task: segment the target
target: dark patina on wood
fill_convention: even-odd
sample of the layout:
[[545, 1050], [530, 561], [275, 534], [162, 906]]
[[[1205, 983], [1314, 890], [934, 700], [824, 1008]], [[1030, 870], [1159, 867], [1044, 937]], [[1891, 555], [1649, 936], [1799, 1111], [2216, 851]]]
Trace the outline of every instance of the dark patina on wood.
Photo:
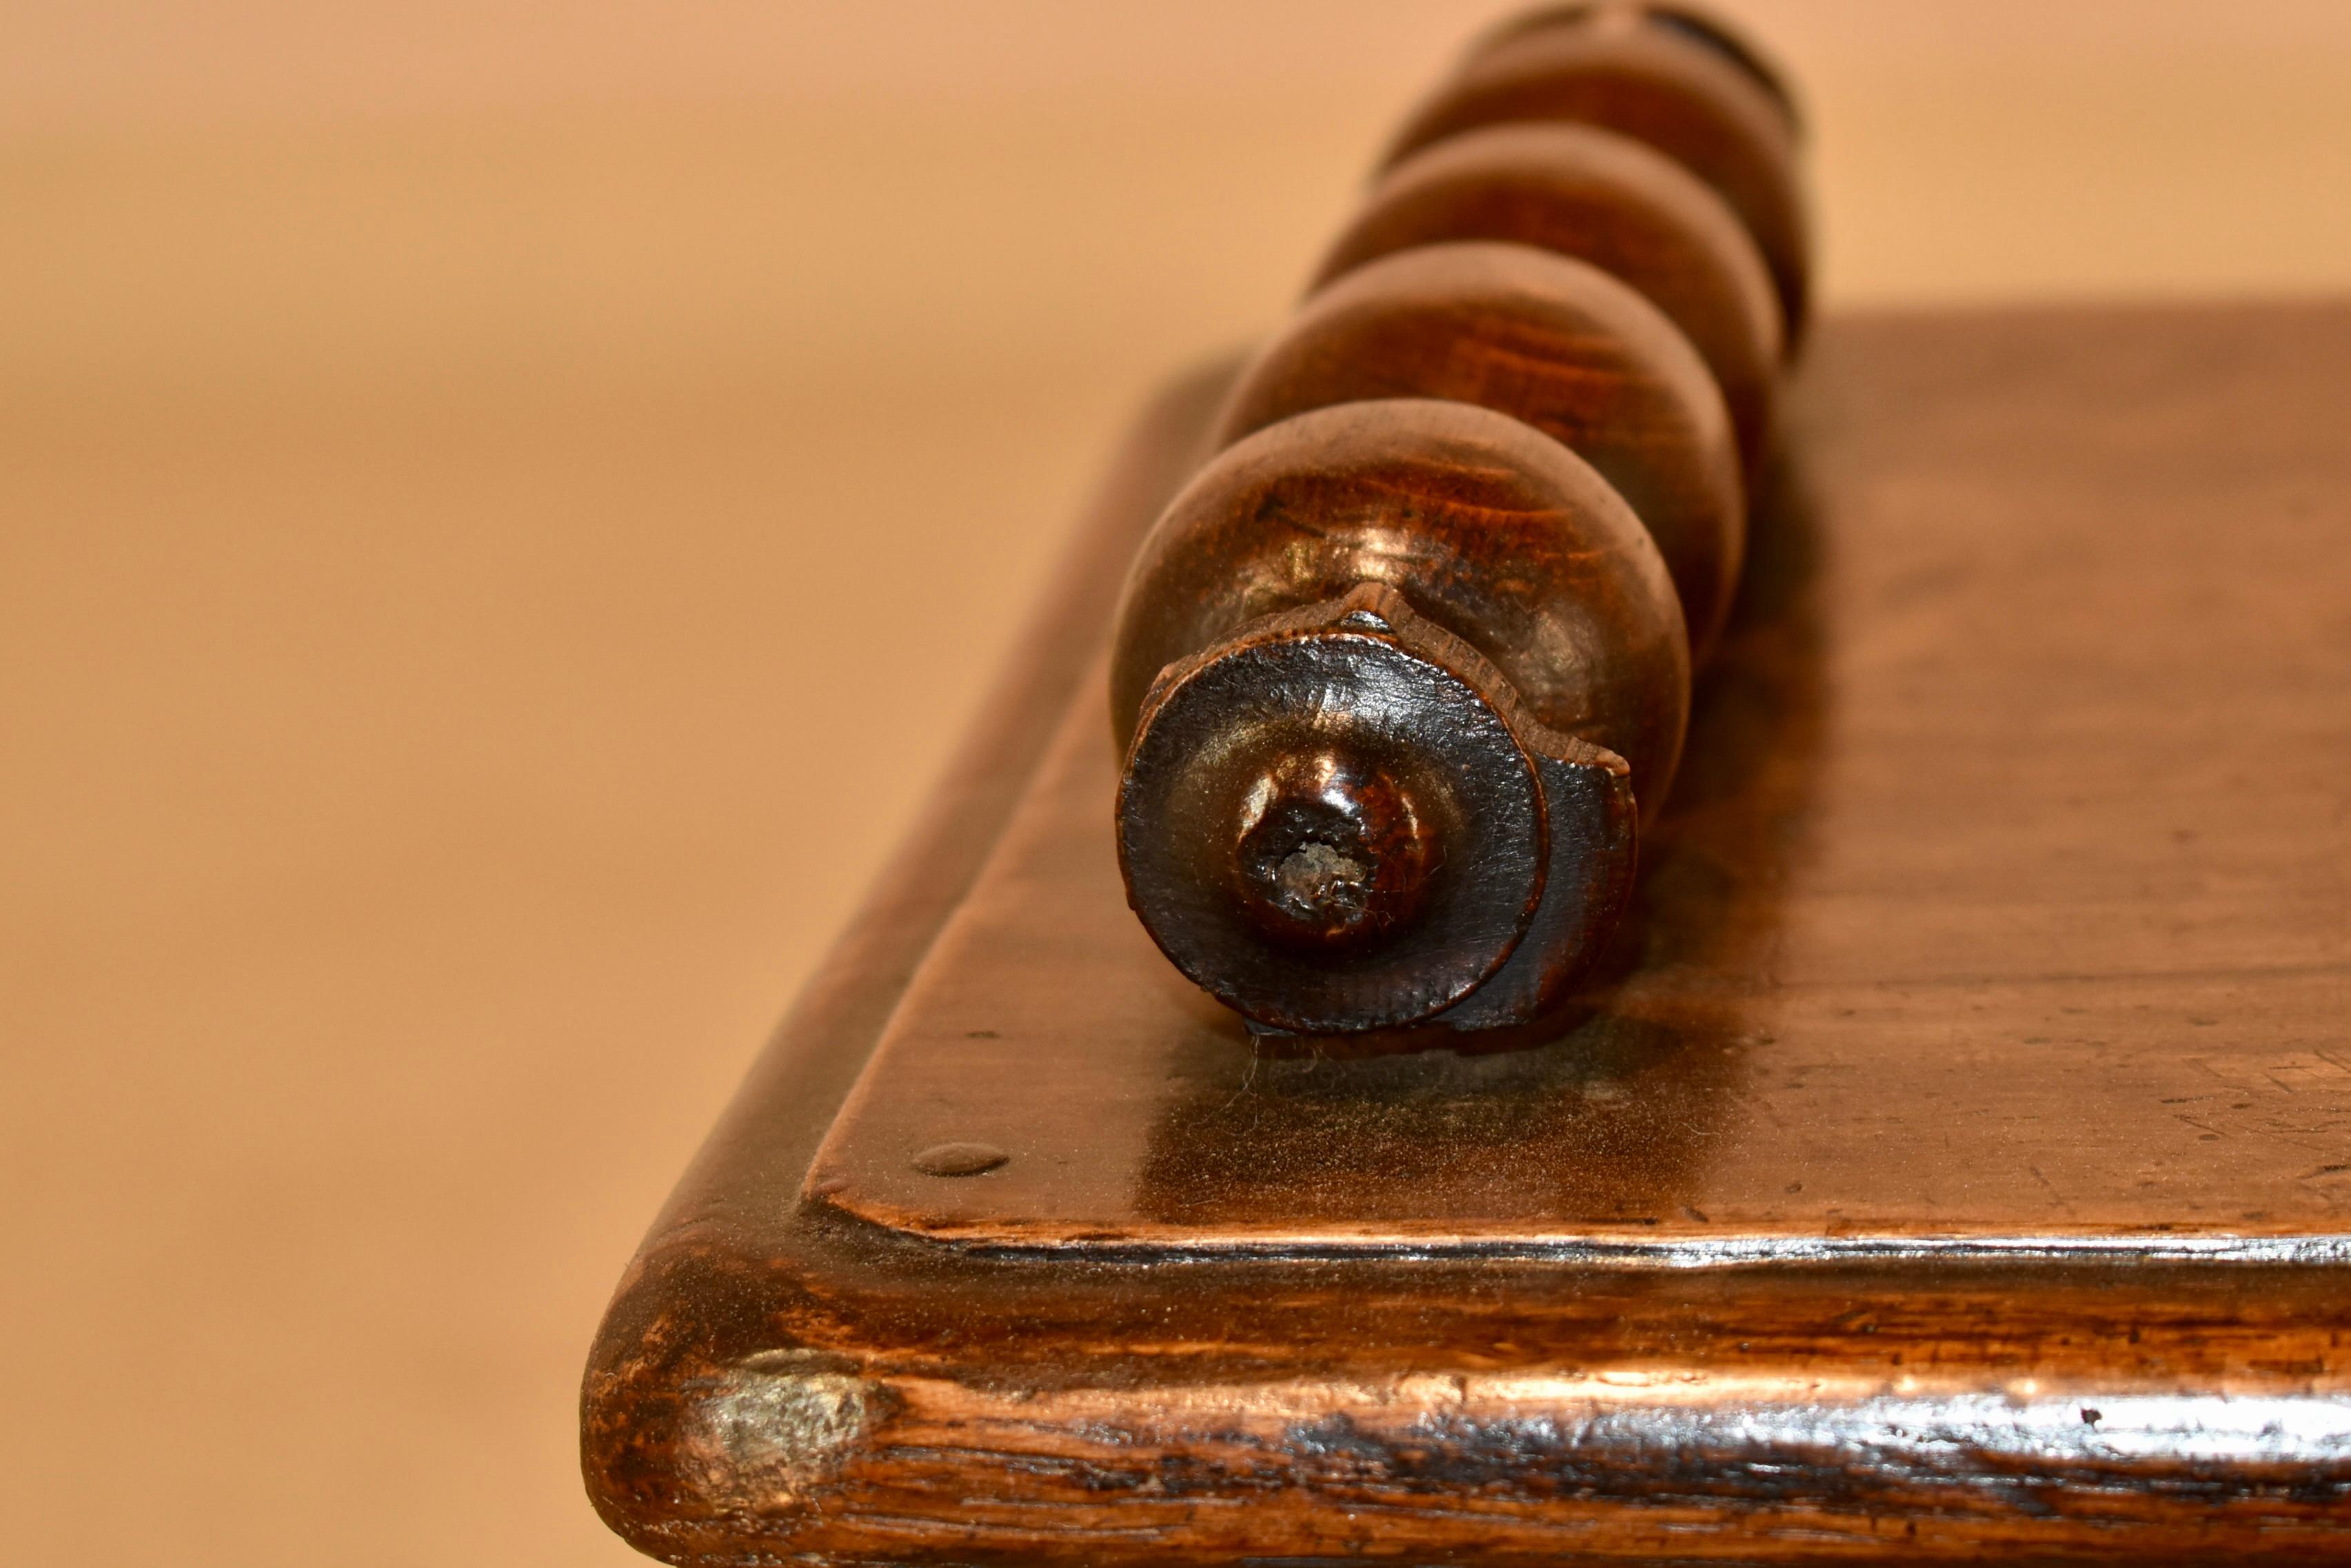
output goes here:
[[[1147, 426], [1047, 623], [926, 828], [792, 1016], [644, 1243], [598, 1337], [583, 1392], [583, 1464], [599, 1509], [640, 1547], [678, 1563], [1017, 1563], [1667, 1561], [2333, 1562], [2351, 1552], [2351, 585], [2340, 570], [2351, 507], [2351, 309], [2308, 307], [1830, 321], [1795, 403], [1804, 468], [1778, 491], [1636, 893], [1646, 912], [1573, 1031], [1530, 1049], [1342, 1058], [1251, 1054], [1234, 1018], [1181, 981], [1116, 910], [1099, 683], [1108, 584], [1196, 454], [1217, 388], [1197, 385]], [[1009, 962], [1000, 942], [1045, 940], [1048, 963]]]

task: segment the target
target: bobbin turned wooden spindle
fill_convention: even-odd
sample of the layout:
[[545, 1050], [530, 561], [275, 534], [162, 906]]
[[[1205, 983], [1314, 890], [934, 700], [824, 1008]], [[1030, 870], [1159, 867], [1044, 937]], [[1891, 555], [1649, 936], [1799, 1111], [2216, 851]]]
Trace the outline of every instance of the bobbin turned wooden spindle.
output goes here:
[[1796, 153], [1799, 122], [1782, 78], [1734, 31], [1691, 7], [1610, 1], [1541, 13], [1491, 33], [1408, 119], [1389, 148], [1389, 163], [1463, 131], [1503, 123], [1563, 121], [1597, 126], [1641, 140], [1684, 166], [1721, 195], [1751, 234], [1774, 280], [1791, 344], [1800, 341], [1808, 314], [1810, 243]]
[[1556, 1010], [1602, 949], [1630, 890], [1639, 827], [1670, 787], [1687, 717], [1691, 669], [1721, 630], [1743, 556], [1747, 480], [1769, 452], [1777, 377], [1804, 293], [1785, 92], [1693, 12], [1608, 5], [1540, 13], [1489, 37], [1411, 123], [1394, 164], [1332, 247], [1300, 311], [1239, 376], [1218, 426], [1220, 450], [1163, 514], [1131, 574], [1113, 659], [1113, 722], [1126, 760], [1117, 804], [1118, 849], [1132, 907], [1177, 968], [1263, 1030], [1318, 1033], [1523, 1025]]
[[1783, 345], [1782, 317], [1768, 270], [1740, 219], [1712, 189], [1645, 142], [1595, 127], [1565, 123], [1520, 123], [1486, 128], [1439, 141], [1389, 169], [1329, 252], [1315, 279], [1318, 289], [1383, 255], [1447, 240], [1516, 242], [1587, 262], [1628, 285], [1659, 308], [1681, 331], [1712, 373], [1728, 406], [1749, 474], [1760, 468], [1770, 444]]
[[[1171, 386], [1124, 444], [1047, 613], [932, 808], [694, 1163], [615, 1293], [581, 1385], [581, 1470], [602, 1516], [664, 1562], [1111, 1568], [1362, 1563], [2091, 1563], [2351, 1562], [2351, 1087], [2338, 1040], [2350, 679], [2319, 628], [2351, 626], [2340, 523], [2351, 489], [2328, 410], [2351, 395], [2351, 310], [2021, 311], [1824, 322], [1811, 504], [1771, 516], [1663, 835], [1692, 660], [1730, 587], [1745, 474], [1768, 447], [1779, 302], [1751, 234], [1698, 173], [1604, 125], [1546, 114], [1448, 133], [1395, 165], [1336, 244], [1302, 309], [1242, 378], [1206, 371]], [[1628, 26], [1782, 114], [1768, 69], [1681, 5], [1521, 18], [1471, 59]], [[1125, 893], [1166, 954], [1261, 1030], [1375, 1032], [1237, 1051], [1124, 917], [1102, 830], [1114, 769]], [[1110, 692], [1123, 753], [1074, 716], [1111, 575], [1132, 561]], [[2161, 494], [2130, 431], [2165, 431]], [[2196, 636], [2139, 608], [2195, 602]], [[2048, 744], [2000, 744], [2029, 709]], [[1653, 929], [1609, 941], [1629, 907]]]
[[1185, 973], [1260, 1024], [1304, 1033], [1403, 1027], [1461, 1005], [1457, 1028], [1523, 1022], [1557, 1000], [1617, 917], [1634, 869], [1635, 779], [1669, 773], [1679, 746], [1690, 679], [1680, 613], [1662, 561], [1633, 512], [1585, 462], [1523, 422], [1460, 402], [1398, 400], [1343, 403], [1282, 421], [1228, 450], [1176, 500], [1138, 561], [1113, 670], [1116, 717], [1132, 742], [1117, 808], [1122, 866], [1144, 923]]
[[1560, 26], [1582, 26], [1603, 20], [1602, 12], [1636, 13], [1641, 23], [1676, 33], [1720, 55], [1751, 77], [1771, 97], [1792, 129], [1802, 130], [1802, 115], [1785, 71], [1755, 37], [1721, 15], [1707, 7], [1667, 0], [1569, 0], [1562, 4], [1538, 7], [1502, 20], [1472, 41], [1463, 54], [1469, 58], [1527, 34]]
[[1681, 599], [1694, 649], [1708, 648], [1727, 610], [1741, 558], [1745, 504], [1737, 443], [1723, 396], [1696, 351], [1664, 315], [1626, 285], [1585, 264], [1520, 244], [1464, 242], [1416, 247], [1370, 262], [1314, 296], [1242, 374], [1221, 422], [1220, 440], [1230, 441], [1297, 412], [1345, 401], [1390, 397], [1443, 398], [1481, 405], [1522, 420], [1584, 457], [1629, 502], [1663, 555]]

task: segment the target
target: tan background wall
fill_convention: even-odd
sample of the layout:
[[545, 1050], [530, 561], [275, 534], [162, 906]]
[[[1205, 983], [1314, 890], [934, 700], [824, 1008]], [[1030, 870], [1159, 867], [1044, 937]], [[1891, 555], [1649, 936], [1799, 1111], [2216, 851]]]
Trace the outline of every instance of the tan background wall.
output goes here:
[[[1416, 0], [972, 0], [150, 3], [15, 0], [0, 27], [0, 1136], [1, 1555], [11, 1561], [268, 1565], [622, 1562], [579, 1495], [569, 1434], [573, 1379], [601, 1301], [671, 1178], [926, 787], [1126, 410], [1169, 365], [1258, 330], [1280, 311], [1387, 124], [1493, 5]], [[1831, 303], [2344, 290], [2351, 273], [2351, 8], [2335, 0], [1756, 0], [1740, 12], [1791, 61], [1811, 100]]]

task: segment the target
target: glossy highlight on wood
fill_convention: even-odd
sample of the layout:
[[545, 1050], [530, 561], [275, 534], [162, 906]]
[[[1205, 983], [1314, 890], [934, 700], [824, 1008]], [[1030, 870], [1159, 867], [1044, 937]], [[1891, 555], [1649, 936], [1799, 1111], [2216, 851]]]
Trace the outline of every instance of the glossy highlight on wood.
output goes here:
[[1736, 216], [1716, 194], [1679, 166], [1638, 140], [1587, 126], [1512, 123], [1442, 140], [1387, 171], [1334, 244], [1318, 274], [1318, 286], [1394, 251], [1447, 241], [1485, 240], [1525, 244], [1585, 261], [1625, 283], [1661, 309], [1704, 359], [1726, 401], [1750, 477], [1770, 449], [1783, 340], [1781, 312], [1761, 257]]
[[1678, 161], [1719, 192], [1747, 226], [1774, 278], [1791, 342], [1802, 341], [1809, 313], [1810, 240], [1788, 99], [1751, 61], [1671, 20], [1677, 7], [1600, 4], [1557, 24], [1512, 29], [1470, 57], [1408, 119], [1387, 155], [1391, 163], [1447, 137], [1481, 127], [1515, 122], [1565, 121], [1599, 126], [1642, 140]]
[[[1110, 585], [1200, 450], [1219, 386], [1193, 382], [1145, 424], [1032, 642], [919, 834], [765, 1054], [631, 1265], [595, 1344], [582, 1391], [582, 1463], [596, 1506], [638, 1547], [674, 1563], [1124, 1564], [1294, 1562], [2209, 1563], [2341, 1561], [2351, 1542], [2351, 1067], [2341, 885], [2351, 858], [2351, 591], [2339, 571], [2351, 466], [2335, 413], [2351, 391], [2351, 309], [1995, 312], [1828, 321], [1794, 401], [1794, 449], [1649, 854], [1627, 966], [1570, 1038], [1525, 1049], [1369, 1056], [1249, 1054], [1235, 1018], [1186, 984], [1120, 919], [1108, 836], [1070, 803], [1107, 790], [1102, 652]], [[1006, 1158], [968, 1175], [916, 1168], [937, 1146], [985, 1144]], [[2192, 640], [2149, 606], [2194, 607]]]

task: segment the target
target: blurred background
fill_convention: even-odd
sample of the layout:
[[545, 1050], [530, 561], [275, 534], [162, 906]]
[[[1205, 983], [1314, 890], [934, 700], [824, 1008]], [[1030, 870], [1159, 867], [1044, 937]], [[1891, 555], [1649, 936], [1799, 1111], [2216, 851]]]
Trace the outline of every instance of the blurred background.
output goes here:
[[[1134, 405], [1170, 369], [1259, 331], [1285, 307], [1397, 115], [1498, 5], [1433, 0], [14, 0], [0, 18], [0, 1532], [12, 1563], [620, 1564], [576, 1479], [573, 1391], [590, 1333], [633, 1243], [742, 1069], [925, 794]], [[1809, 99], [1830, 308], [2332, 292], [2351, 287], [2351, 7], [2335, 0], [1723, 0], [1787, 60]]]

